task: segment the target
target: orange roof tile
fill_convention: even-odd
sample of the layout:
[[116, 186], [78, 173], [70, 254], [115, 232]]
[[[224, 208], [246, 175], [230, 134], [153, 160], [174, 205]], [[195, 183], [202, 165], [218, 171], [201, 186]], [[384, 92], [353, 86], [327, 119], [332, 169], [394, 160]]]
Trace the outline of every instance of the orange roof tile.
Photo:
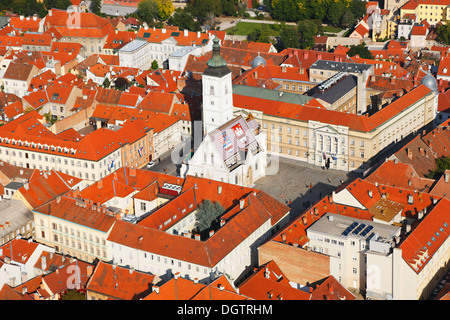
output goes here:
[[311, 300], [356, 300], [356, 296], [348, 290], [332, 276], [330, 275], [319, 285], [317, 287], [311, 294]]
[[156, 280], [155, 275], [148, 274], [143, 272], [109, 264], [100, 260], [95, 269], [86, 286], [86, 290], [108, 296], [114, 299], [123, 300], [139, 300], [145, 297], [151, 292], [154, 280]]
[[[449, 234], [448, 217], [448, 211], [450, 207], [450, 203], [448, 199], [442, 198], [431, 211], [428, 212], [407, 237], [399, 246], [402, 250], [402, 256], [405, 262], [412, 268], [414, 272], [419, 273], [428, 263], [434, 254], [447, 239]], [[414, 264], [421, 258], [420, 265], [419, 263], [415, 269]]]
[[310, 300], [310, 294], [304, 291], [295, 288], [290, 285], [289, 281], [274, 261], [270, 261], [262, 266], [259, 266], [257, 270], [239, 285], [239, 292], [253, 299], [258, 300]]

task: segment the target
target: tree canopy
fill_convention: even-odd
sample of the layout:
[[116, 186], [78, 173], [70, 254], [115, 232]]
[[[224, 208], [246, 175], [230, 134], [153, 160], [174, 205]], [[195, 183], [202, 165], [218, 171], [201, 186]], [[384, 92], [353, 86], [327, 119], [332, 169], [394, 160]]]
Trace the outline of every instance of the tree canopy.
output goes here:
[[427, 175], [425, 176], [428, 178], [435, 179], [439, 179], [445, 171], [450, 169], [450, 157], [440, 157], [435, 160], [436, 168], [433, 170]]
[[439, 25], [436, 31], [437, 33], [437, 40], [447, 45], [449, 45], [450, 43], [450, 25], [445, 22], [445, 23]]
[[178, 26], [180, 30], [184, 30], [185, 29], [196, 32], [197, 31], [201, 31], [201, 24], [197, 21], [195, 21], [191, 13], [190, 13], [186, 11], [181, 8], [177, 8], [174, 12], [172, 16], [168, 19], [168, 24], [174, 26]]
[[353, 45], [351, 46], [349, 51], [347, 51], [347, 55], [351, 57], [357, 55], [359, 55], [359, 57], [367, 59], [373, 59], [373, 55], [372, 54], [364, 44], [360, 44], [358, 45]]
[[196, 220], [194, 229], [196, 233], [201, 233], [215, 227], [218, 222], [218, 218], [224, 213], [225, 209], [218, 202], [214, 202], [214, 203], [209, 200], [204, 200], [198, 207], [196, 214]]
[[264, 3], [268, 9], [273, 19], [280, 21], [284, 21], [297, 22], [303, 20], [316, 20], [336, 26], [343, 27], [347, 27], [356, 22], [356, 19], [363, 17], [366, 12], [365, 1], [359, 0], [264, 0]]

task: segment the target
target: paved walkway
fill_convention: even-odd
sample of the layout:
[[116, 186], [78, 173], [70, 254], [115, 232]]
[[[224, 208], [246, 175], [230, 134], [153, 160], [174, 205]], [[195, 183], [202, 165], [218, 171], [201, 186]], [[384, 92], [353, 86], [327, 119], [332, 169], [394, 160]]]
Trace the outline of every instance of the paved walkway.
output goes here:
[[330, 194], [345, 181], [355, 179], [359, 175], [352, 173], [330, 169], [328, 170], [308, 164], [299, 162], [295, 163], [280, 161], [278, 173], [274, 175], [269, 175], [256, 181], [254, 187], [267, 193], [279, 201], [291, 207], [294, 215], [301, 213], [311, 205], [325, 196]]
[[[311, 205], [325, 196], [329, 195], [344, 182], [354, 179], [360, 175], [353, 173], [331, 169], [327, 170], [313, 165], [297, 161], [286, 160], [280, 159], [278, 166], [278, 172], [267, 176], [256, 181], [254, 188], [264, 191], [279, 201], [291, 207], [294, 216], [302, 212]], [[171, 154], [171, 150], [162, 155], [155, 161], [156, 163], [152, 168], [148, 169], [145, 166], [143, 169], [179, 176], [179, 166], [172, 162]], [[182, 146], [182, 142], [177, 146]]]

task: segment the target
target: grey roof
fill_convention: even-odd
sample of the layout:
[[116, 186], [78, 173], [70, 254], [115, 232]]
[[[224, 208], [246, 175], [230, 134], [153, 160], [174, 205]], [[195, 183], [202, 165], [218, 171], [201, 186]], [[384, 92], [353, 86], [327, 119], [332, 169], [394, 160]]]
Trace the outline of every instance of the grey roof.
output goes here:
[[253, 59], [252, 64], [252, 68], [254, 68], [262, 64], [265, 65], [266, 65], [266, 63], [265, 59], [258, 54], [258, 56]]
[[5, 224], [5, 222], [9, 222], [10, 226], [2, 230], [0, 228], [0, 238], [2, 238], [13, 231], [19, 229], [20, 227], [33, 220], [33, 214], [31, 210], [26, 207], [24, 203], [20, 200], [10, 199], [12, 200], [4, 200], [0, 201], [0, 224]]
[[144, 46], [148, 43], [147, 41], [142, 39], [137, 38], [132, 41], [128, 43], [119, 50], [119, 54], [121, 52], [131, 52], [136, 50]]
[[21, 188], [24, 184], [19, 182], [11, 181], [13, 182], [11, 182], [4, 186], [4, 188], [17, 190]]
[[244, 96], [255, 97], [268, 100], [277, 101], [296, 104], [303, 105], [313, 99], [312, 97], [305, 95], [293, 93], [274, 90], [264, 88], [242, 85], [233, 85], [233, 94], [243, 95]]
[[428, 88], [433, 91], [438, 91], [437, 85], [437, 81], [435, 77], [428, 73], [428, 74], [421, 79], [420, 83], [425, 85]]
[[[394, 237], [400, 233], [400, 227], [383, 223], [373, 222], [373, 221], [354, 218], [347, 216], [330, 213], [327, 213], [307, 229], [307, 230], [344, 238], [351, 236], [353, 237], [370, 238], [376, 237], [379, 241], [382, 239], [389, 242]], [[370, 232], [365, 233], [364, 230], [368, 226], [372, 226]], [[350, 226], [355, 222], [353, 230]], [[361, 225], [358, 233], [358, 225]]]
[[[357, 77], [353, 75], [347, 75], [347, 76], [333, 85], [327, 90], [321, 91], [318, 89], [311, 94], [311, 97], [318, 98], [328, 103], [332, 104], [338, 100], [344, 95], [351, 90], [357, 86]], [[316, 87], [317, 88], [320, 86]]]
[[184, 56], [192, 51], [196, 49], [196, 47], [192, 46], [185, 46], [177, 50], [170, 54], [170, 56], [175, 57], [180, 57]]
[[346, 72], [355, 73], [359, 73], [370, 69], [374, 66], [367, 64], [352, 63], [344, 62], [340, 62], [324, 60], [318, 60], [310, 66], [310, 69], [314, 69], [329, 70]]

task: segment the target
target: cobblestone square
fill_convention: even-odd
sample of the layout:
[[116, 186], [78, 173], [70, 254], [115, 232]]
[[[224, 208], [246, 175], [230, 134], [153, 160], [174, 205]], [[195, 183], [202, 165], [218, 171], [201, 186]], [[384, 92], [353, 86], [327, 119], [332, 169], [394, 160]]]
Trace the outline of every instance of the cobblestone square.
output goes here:
[[295, 216], [323, 197], [330, 194], [344, 182], [354, 180], [359, 174], [329, 169], [329, 170], [314, 166], [305, 163], [281, 160], [278, 165], [278, 173], [257, 180], [254, 187], [267, 193], [282, 203], [289, 205], [292, 209], [291, 213]]

